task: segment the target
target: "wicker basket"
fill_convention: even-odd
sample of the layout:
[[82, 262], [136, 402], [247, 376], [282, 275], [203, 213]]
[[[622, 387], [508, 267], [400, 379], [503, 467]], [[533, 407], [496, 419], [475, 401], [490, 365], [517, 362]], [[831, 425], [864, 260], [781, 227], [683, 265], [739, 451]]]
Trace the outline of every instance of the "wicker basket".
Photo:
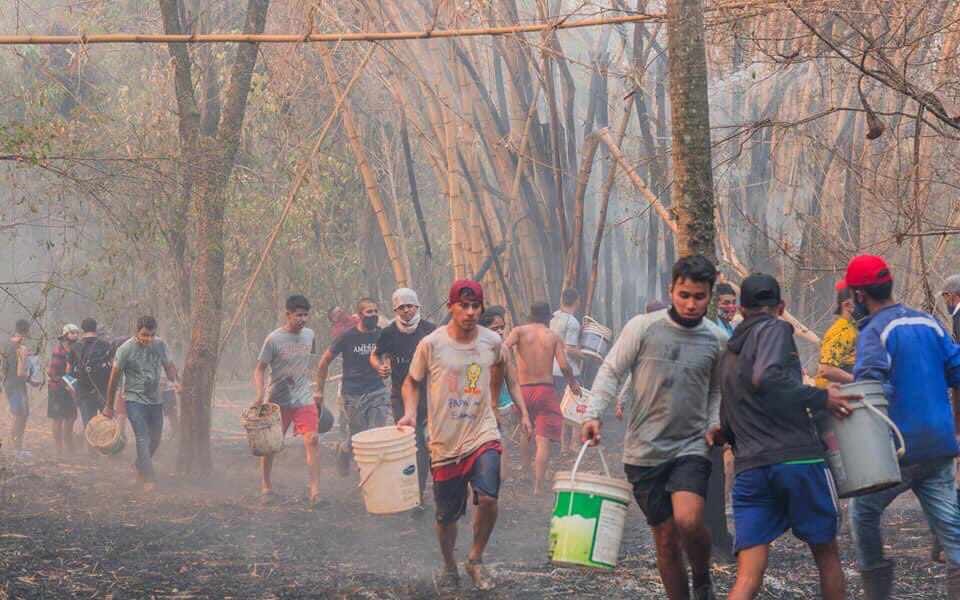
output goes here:
[[249, 407], [243, 414], [243, 425], [246, 431], [248, 443], [254, 456], [269, 456], [281, 451], [283, 447], [283, 431], [281, 419], [281, 411], [279, 405], [272, 403], [266, 403], [261, 405]]
[[85, 437], [88, 443], [105, 455], [114, 455], [123, 450], [127, 439], [121, 422], [98, 414], [92, 417], [85, 428]]

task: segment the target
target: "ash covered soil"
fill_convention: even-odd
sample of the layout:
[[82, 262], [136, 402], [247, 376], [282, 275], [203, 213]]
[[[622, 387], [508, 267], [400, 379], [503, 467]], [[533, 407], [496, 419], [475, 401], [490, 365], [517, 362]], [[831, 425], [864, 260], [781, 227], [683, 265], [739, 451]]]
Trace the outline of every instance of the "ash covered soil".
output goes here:
[[[6, 447], [0, 453], [0, 598], [437, 598], [430, 575], [440, 560], [432, 528], [432, 500], [420, 521], [405, 515], [377, 517], [365, 513], [357, 487], [358, 476], [337, 477], [332, 454], [339, 437], [335, 431], [322, 437], [324, 495], [330, 504], [314, 511], [306, 508], [305, 470], [302, 444], [289, 440], [273, 475], [281, 504], [267, 508], [259, 506], [257, 461], [249, 454], [239, 423], [240, 404], [217, 400], [214, 429], [215, 474], [199, 482], [178, 480], [172, 472], [177, 440], [165, 439], [157, 455], [161, 484], [156, 494], [145, 495], [134, 487], [132, 435], [121, 456], [90, 458], [82, 451], [61, 461], [55, 460], [40, 396], [35, 398], [26, 444], [34, 456], [17, 462]], [[618, 568], [613, 573], [555, 567], [545, 559], [553, 496], [530, 497], [528, 484], [513, 469], [502, 490], [499, 521], [485, 557], [498, 581], [498, 590], [486, 593], [462, 591], [460, 598], [662, 598], [650, 536], [638, 507], [631, 505]], [[945, 567], [929, 562], [929, 532], [914, 496], [903, 495], [886, 513], [887, 552], [898, 561], [897, 598], [943, 598]], [[816, 572], [806, 547], [788, 535], [775, 544], [762, 598], [818, 598]], [[861, 596], [848, 530], [844, 527], [842, 550], [851, 598]], [[724, 595], [733, 581], [735, 567], [715, 564], [713, 571], [717, 591]], [[458, 555], [464, 559], [470, 539], [470, 514], [461, 522]], [[615, 423], [604, 437], [609, 443], [623, 438]], [[558, 468], [569, 469], [574, 457], [564, 455], [553, 462]], [[587, 458], [587, 469], [600, 472], [596, 455]], [[0, 420], [0, 431], [9, 431], [6, 414]], [[618, 465], [619, 455], [611, 451], [607, 459]]]

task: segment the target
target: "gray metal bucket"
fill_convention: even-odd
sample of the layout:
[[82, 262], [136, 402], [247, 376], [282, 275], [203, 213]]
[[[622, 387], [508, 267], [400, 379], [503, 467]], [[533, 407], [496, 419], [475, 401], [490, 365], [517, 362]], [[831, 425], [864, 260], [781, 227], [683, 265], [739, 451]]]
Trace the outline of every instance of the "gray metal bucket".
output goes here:
[[[864, 397], [861, 401], [851, 402], [852, 412], [847, 418], [840, 420], [827, 413], [822, 414], [817, 422], [819, 433], [826, 448], [827, 462], [837, 486], [837, 493], [840, 498], [859, 496], [894, 486], [902, 482], [898, 459], [905, 450], [902, 435], [887, 415], [888, 402], [883, 392], [882, 383], [875, 381], [863, 381], [842, 386], [842, 391]], [[900, 449], [896, 449], [891, 432], [898, 438]]]

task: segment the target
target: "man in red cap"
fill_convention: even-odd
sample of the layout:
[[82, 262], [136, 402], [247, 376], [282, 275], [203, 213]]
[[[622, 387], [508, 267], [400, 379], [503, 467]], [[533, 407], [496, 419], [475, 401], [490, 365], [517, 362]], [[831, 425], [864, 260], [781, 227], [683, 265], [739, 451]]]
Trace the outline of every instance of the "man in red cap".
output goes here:
[[474, 539], [464, 568], [478, 590], [490, 590], [496, 585], [481, 560], [497, 519], [501, 445], [496, 408], [504, 376], [504, 363], [500, 335], [477, 324], [483, 309], [483, 290], [478, 282], [464, 279], [453, 283], [448, 297], [449, 322], [421, 340], [415, 352], [403, 385], [404, 416], [397, 422], [398, 426], [415, 427], [422, 386], [426, 387], [427, 423], [436, 513], [436, 530], [445, 566], [434, 578], [438, 592], [459, 587], [459, 573], [454, 554], [458, 519], [466, 512], [468, 500], [468, 483], [473, 492], [473, 503], [477, 508], [474, 520]]
[[903, 434], [906, 451], [900, 460], [902, 482], [897, 486], [851, 499], [850, 507], [851, 527], [866, 600], [884, 600], [891, 597], [894, 582], [893, 563], [884, 557], [881, 523], [884, 510], [898, 496], [909, 489], [915, 493], [934, 533], [941, 543], [948, 566], [947, 589], [949, 599], [960, 599], [960, 510], [954, 484], [954, 459], [959, 454], [949, 389], [960, 387], [960, 350], [944, 327], [931, 315], [907, 307], [893, 300], [893, 278], [887, 263], [880, 256], [862, 255], [851, 259], [844, 279], [852, 292], [855, 304], [861, 306], [869, 315], [862, 325], [856, 348], [855, 381], [878, 381], [882, 383], [889, 405], [889, 415]]
[[857, 322], [863, 315], [855, 315], [852, 293], [844, 280], [839, 280], [835, 287], [837, 293], [835, 314], [837, 318], [824, 335], [821, 346], [819, 366], [816, 378], [816, 386], [825, 390], [831, 382], [843, 384], [854, 382], [852, 373], [855, 362], [855, 350], [858, 333]]

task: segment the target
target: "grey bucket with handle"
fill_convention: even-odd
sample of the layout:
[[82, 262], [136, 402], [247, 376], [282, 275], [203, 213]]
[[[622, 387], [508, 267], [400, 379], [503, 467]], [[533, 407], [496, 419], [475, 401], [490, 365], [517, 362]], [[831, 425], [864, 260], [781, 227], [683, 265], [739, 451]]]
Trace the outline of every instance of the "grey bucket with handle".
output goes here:
[[[862, 396], [862, 400], [851, 402], [852, 413], [842, 421], [825, 412], [818, 420], [818, 430], [826, 448], [827, 462], [836, 484], [838, 496], [844, 498], [864, 495], [894, 486], [902, 482], [898, 459], [905, 453], [905, 445], [901, 432], [887, 415], [888, 402], [884, 394], [882, 384], [877, 381], [862, 381], [840, 387], [847, 394]], [[898, 447], [894, 446], [893, 436], [897, 439]]]

